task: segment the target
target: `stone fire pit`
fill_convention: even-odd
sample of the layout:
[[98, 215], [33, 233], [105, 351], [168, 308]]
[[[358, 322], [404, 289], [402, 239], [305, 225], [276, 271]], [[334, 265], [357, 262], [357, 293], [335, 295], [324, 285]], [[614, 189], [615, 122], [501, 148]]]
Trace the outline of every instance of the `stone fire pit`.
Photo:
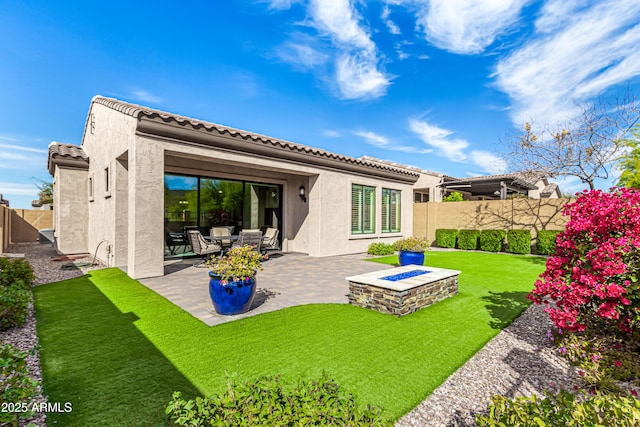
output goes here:
[[398, 316], [403, 316], [414, 312], [458, 293], [458, 276], [461, 271], [424, 266], [408, 265], [401, 267], [383, 270], [345, 278], [349, 281], [349, 303], [355, 305]]

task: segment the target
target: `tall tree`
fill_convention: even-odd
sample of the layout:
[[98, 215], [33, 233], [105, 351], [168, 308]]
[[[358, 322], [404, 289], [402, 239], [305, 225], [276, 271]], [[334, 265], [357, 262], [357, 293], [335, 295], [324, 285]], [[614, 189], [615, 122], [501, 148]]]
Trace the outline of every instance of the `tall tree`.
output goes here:
[[504, 156], [511, 170], [535, 176], [552, 178], [562, 176], [576, 176], [591, 189], [595, 189], [594, 181], [599, 178], [609, 179], [610, 171], [622, 148], [621, 141], [625, 138], [640, 119], [640, 105], [635, 97], [628, 95], [621, 99], [616, 99], [611, 102], [600, 100], [589, 106], [578, 105], [580, 112], [577, 116], [555, 125], [545, 124], [539, 127], [532, 123], [526, 122], [521, 131], [516, 131], [505, 140], [506, 149]]
[[40, 204], [53, 204], [53, 182], [43, 180], [39, 180], [39, 184], [35, 184], [39, 190], [38, 195]]
[[623, 140], [621, 144], [623, 148], [623, 153], [619, 161], [618, 167], [622, 172], [617, 183], [618, 186], [632, 188], [640, 188], [640, 126], [636, 125], [630, 137]]

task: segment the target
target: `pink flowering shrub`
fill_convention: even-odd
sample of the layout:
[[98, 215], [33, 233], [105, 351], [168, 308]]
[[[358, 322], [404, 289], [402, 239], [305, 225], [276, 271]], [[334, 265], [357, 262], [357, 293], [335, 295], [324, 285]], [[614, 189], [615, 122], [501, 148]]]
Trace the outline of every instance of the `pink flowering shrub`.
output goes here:
[[[555, 254], [548, 259], [545, 272], [540, 276], [528, 298], [539, 304], [544, 302], [547, 306], [545, 310], [557, 327], [573, 331], [584, 331], [590, 318], [602, 318], [615, 323], [623, 331], [629, 332], [640, 329], [640, 295], [638, 273], [640, 269], [640, 191], [624, 188], [613, 188], [609, 193], [598, 190], [586, 192], [579, 195], [576, 201], [564, 207], [564, 214], [571, 217], [565, 231], [558, 235]], [[554, 301], [555, 307], [549, 304]]]

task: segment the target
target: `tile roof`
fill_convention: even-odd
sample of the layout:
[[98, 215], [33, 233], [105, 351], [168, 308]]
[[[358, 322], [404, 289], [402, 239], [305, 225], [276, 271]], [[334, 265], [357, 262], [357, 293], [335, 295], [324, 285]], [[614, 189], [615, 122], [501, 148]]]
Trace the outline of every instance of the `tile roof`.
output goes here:
[[54, 171], [55, 164], [81, 169], [88, 169], [89, 163], [89, 159], [82, 147], [71, 144], [65, 144], [57, 142], [53, 142], [49, 145], [48, 162], [48, 167], [49, 173], [53, 176], [55, 171]]
[[398, 163], [373, 157], [372, 156], [364, 155], [359, 158], [364, 161], [371, 162], [379, 163], [391, 166], [398, 168], [402, 168], [424, 174], [427, 174], [439, 177], [443, 177], [443, 174], [427, 170], [422, 169], [418, 167], [407, 165], [405, 165]]
[[558, 191], [558, 184], [554, 183], [549, 183], [551, 184], [546, 185], [539, 195], [542, 197], [550, 197], [554, 192]]
[[419, 178], [419, 172], [400, 165], [396, 166], [355, 158], [292, 142], [234, 128], [210, 122], [158, 110], [101, 96], [93, 97], [92, 103], [99, 104], [140, 120], [144, 118], [161, 121], [168, 123], [173, 122], [182, 126], [188, 125], [195, 129], [227, 135], [247, 141], [251, 141], [285, 151], [292, 151], [316, 157], [329, 159], [348, 164], [363, 166], [379, 170], [383, 170], [410, 177]]

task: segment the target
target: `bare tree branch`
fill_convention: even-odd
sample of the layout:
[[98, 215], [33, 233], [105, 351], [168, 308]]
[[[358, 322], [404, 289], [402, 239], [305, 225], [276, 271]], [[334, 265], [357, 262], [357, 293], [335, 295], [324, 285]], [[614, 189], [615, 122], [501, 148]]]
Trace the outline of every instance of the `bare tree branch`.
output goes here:
[[600, 99], [592, 105], [578, 105], [581, 111], [579, 115], [553, 125], [545, 124], [538, 126], [532, 122], [524, 123], [522, 130], [515, 131], [502, 143], [507, 147], [503, 155], [512, 172], [519, 172], [539, 177], [575, 176], [595, 190], [594, 181], [599, 178], [607, 180], [612, 162], [617, 161], [623, 138], [628, 136], [632, 129], [640, 119], [640, 104], [635, 96], [628, 94], [623, 98], [607, 102]]

